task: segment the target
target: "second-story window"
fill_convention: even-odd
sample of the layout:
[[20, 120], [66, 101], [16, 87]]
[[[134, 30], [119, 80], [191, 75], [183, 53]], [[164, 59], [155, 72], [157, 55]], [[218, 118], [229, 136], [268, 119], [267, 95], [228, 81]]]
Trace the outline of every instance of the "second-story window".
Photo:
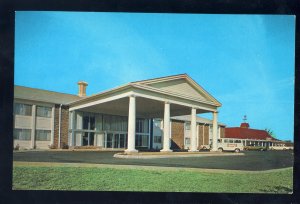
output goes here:
[[18, 103], [15, 103], [14, 106], [14, 111], [16, 115], [20, 115], [31, 116], [32, 114], [32, 106], [30, 105]]
[[51, 118], [52, 108], [48, 107], [41, 106], [37, 106], [37, 116], [40, 117], [44, 117]]

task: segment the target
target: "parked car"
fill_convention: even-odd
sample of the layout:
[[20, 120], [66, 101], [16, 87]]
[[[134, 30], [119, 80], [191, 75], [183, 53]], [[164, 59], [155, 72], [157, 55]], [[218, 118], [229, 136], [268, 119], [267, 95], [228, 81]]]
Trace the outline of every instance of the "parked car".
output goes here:
[[217, 145], [218, 147], [218, 151], [222, 152], [223, 151], [230, 151], [239, 152], [244, 150], [244, 147], [242, 141], [237, 139], [218, 139], [218, 143]]
[[267, 149], [267, 147], [261, 146], [254, 146], [254, 144], [251, 144], [246, 146], [245, 145], [244, 150], [255, 151], [266, 151]]
[[293, 150], [293, 146], [286, 146], [283, 144], [280, 144], [272, 146], [269, 148], [272, 150]]

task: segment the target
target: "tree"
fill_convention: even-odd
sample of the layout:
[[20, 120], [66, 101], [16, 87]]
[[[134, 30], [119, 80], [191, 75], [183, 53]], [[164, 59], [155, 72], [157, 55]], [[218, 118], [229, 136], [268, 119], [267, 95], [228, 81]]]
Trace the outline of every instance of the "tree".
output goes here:
[[270, 128], [265, 128], [265, 131], [271, 136], [276, 139], [276, 137], [277, 137], [273, 131], [274, 130], [268, 129]]

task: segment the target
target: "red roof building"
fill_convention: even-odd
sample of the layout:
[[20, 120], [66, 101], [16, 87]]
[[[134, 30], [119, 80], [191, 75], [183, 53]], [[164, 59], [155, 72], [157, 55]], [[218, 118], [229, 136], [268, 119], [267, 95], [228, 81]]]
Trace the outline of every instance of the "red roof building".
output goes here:
[[236, 138], [240, 139], [257, 140], [277, 140], [270, 135], [269, 135], [267, 131], [263, 130], [252, 129], [248, 128], [250, 127], [249, 124], [244, 122], [245, 123], [241, 123], [240, 127], [233, 127], [225, 128], [225, 138]]

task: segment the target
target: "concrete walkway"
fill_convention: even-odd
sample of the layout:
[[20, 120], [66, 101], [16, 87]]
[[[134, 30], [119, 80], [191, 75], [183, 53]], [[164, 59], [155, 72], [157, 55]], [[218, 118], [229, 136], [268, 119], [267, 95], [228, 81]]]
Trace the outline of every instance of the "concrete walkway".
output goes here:
[[116, 158], [131, 159], [145, 159], [164, 158], [169, 158], [188, 157], [199, 157], [218, 156], [241, 156], [245, 155], [244, 153], [240, 153], [222, 152], [139, 152], [137, 153], [128, 154], [124, 153], [118, 153], [114, 154], [115, 159]]

